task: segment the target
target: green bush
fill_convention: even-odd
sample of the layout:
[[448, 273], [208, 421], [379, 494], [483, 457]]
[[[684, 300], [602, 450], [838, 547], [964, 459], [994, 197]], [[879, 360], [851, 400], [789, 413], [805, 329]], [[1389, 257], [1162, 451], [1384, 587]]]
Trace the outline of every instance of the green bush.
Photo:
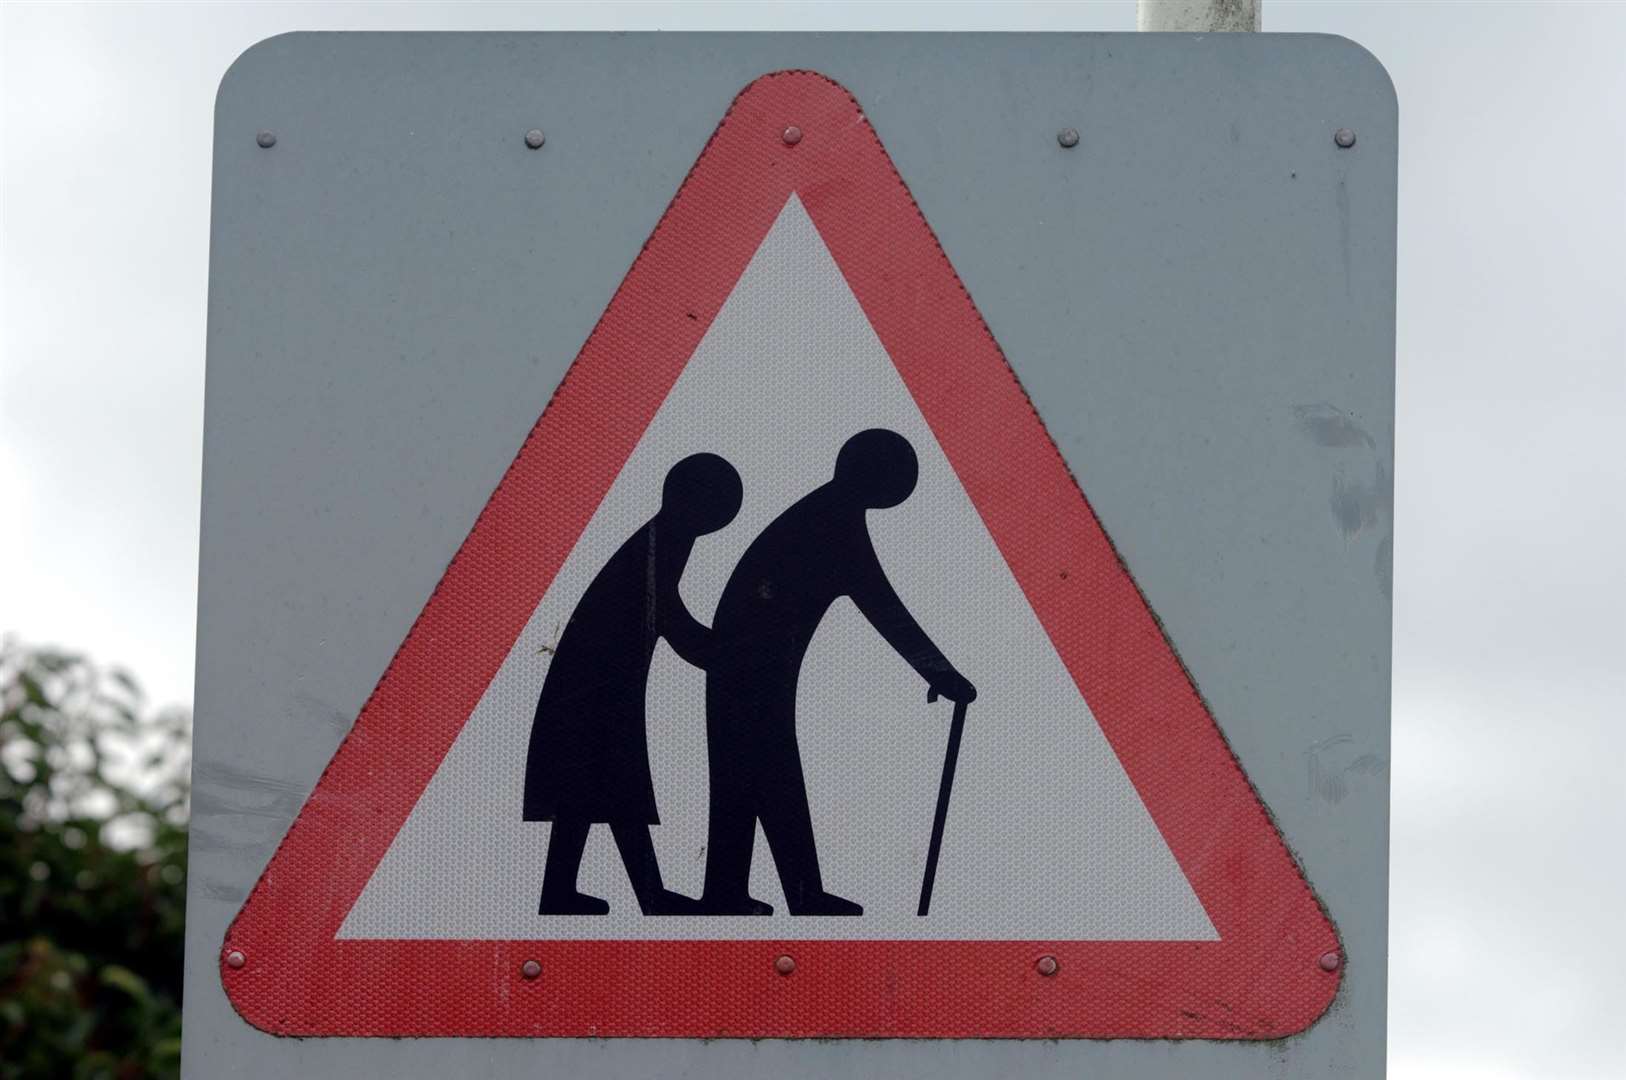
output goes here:
[[130, 1080], [178, 1075], [186, 854], [188, 715], [180, 710], [149, 712], [137, 684], [124, 672], [103, 670], [78, 656], [23, 646], [9, 639], [0, 645], [0, 1080], [55, 1078]]

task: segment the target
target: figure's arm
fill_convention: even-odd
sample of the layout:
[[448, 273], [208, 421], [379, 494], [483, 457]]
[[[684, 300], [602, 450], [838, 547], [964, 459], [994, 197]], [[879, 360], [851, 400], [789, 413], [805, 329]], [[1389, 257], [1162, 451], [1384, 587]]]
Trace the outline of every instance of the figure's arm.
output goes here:
[[976, 697], [974, 686], [958, 673], [910, 613], [887, 577], [871, 545], [865, 543], [853, 569], [853, 585], [849, 594], [860, 611], [902, 658], [914, 668], [933, 690], [953, 700], [968, 702]]
[[681, 659], [697, 668], [706, 669], [714, 653], [712, 631], [693, 617], [684, 603], [678, 587], [688, 552], [684, 551], [682, 560], [673, 560], [676, 564], [657, 568], [656, 597], [656, 618], [658, 634], [665, 638]]
[[674, 586], [661, 600], [660, 615], [660, 632], [680, 658], [697, 668], [706, 669], [714, 653], [712, 631], [697, 620], [688, 612], [677, 590]]

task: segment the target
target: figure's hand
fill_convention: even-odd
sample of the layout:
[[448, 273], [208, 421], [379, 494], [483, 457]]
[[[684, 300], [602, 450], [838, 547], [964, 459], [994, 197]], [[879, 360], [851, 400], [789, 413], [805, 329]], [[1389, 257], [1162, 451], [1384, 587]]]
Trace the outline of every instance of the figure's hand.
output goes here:
[[968, 704], [976, 699], [977, 692], [972, 683], [957, 672], [951, 670], [936, 675], [929, 686], [928, 701], [934, 701], [939, 695], [959, 704]]

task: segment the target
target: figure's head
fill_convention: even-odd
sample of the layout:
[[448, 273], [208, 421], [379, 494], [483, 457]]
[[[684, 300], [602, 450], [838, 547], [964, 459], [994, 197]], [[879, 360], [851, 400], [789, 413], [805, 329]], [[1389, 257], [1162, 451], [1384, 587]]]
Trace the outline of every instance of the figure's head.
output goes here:
[[910, 443], [901, 434], [885, 429], [867, 429], [849, 438], [839, 451], [834, 474], [835, 483], [854, 495], [865, 508], [878, 509], [893, 507], [904, 501], [914, 490], [918, 477], [918, 460]]
[[682, 459], [669, 470], [663, 485], [661, 517], [698, 536], [721, 529], [734, 519], [742, 503], [743, 489], [740, 475], [729, 462], [716, 454], [698, 453]]

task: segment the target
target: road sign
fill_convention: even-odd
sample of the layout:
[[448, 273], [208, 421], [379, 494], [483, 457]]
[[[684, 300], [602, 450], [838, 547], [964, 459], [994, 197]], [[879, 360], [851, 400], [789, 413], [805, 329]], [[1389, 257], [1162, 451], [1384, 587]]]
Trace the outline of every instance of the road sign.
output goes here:
[[[739, 94], [495, 492], [222, 944], [222, 978], [243, 1016], [270, 1031], [298, 1035], [1025, 1036], [1276, 1038], [1303, 1029], [1331, 1002], [1342, 963], [1335, 934], [860, 108], [842, 87], [815, 73], [780, 72], [759, 78]], [[927, 852], [943, 713], [924, 706], [939, 693], [979, 705], [934, 914], [911, 904]], [[389, 973], [406, 973], [420, 994], [398, 995]]]
[[[1094, 468], [1068, 456], [977, 309], [987, 288], [968, 289], [858, 100], [822, 74], [781, 70], [752, 79], [723, 115], [598, 320], [481, 508], [244, 903], [213, 948], [221, 985], [244, 1020], [276, 1035], [460, 1036], [1281, 1039], [1311, 1027], [1345, 977], [1346, 947], [1179, 655], [1126, 544], [1116, 547], [1093, 504]], [[524, 154], [559, 147], [558, 136], [524, 141]]]

